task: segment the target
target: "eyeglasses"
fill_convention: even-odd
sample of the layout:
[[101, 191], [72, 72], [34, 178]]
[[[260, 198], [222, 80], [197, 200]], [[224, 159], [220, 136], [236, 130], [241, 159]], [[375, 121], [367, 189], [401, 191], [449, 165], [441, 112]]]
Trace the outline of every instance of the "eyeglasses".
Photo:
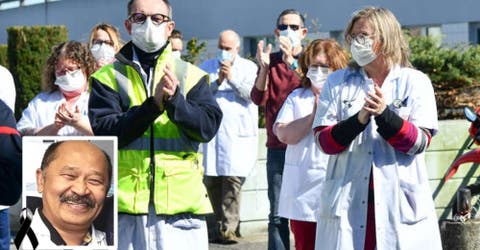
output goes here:
[[58, 76], [62, 76], [68, 73], [71, 73], [75, 71], [80, 69], [80, 66], [71, 66], [61, 69], [55, 69], [55, 75]]
[[355, 35], [349, 34], [347, 37], [347, 38], [349, 41], [350, 42], [354, 40], [358, 43], [362, 45], [365, 45], [368, 39], [375, 36], [372, 34], [359, 34]]
[[92, 43], [93, 44], [98, 44], [100, 45], [105, 44], [109, 45], [113, 47], [114, 45], [113, 41], [109, 40], [94, 39]]
[[133, 23], [142, 24], [146, 21], [147, 17], [150, 17], [151, 21], [156, 25], [159, 25], [165, 22], [166, 22], [170, 21], [170, 17], [166, 16], [168, 15], [158, 14], [146, 15], [142, 13], [133, 13], [127, 18]]
[[279, 24], [278, 26], [277, 24], [277, 29], [282, 31], [287, 29], [288, 28], [289, 28], [294, 31], [297, 31], [300, 27], [300, 25], [290, 24]]

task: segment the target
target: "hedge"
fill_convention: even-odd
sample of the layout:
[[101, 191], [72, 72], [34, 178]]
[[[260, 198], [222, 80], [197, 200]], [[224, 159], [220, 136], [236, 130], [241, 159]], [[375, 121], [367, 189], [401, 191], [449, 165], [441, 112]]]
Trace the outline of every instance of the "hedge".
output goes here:
[[63, 26], [15, 26], [7, 28], [8, 40], [8, 59], [9, 69], [15, 79], [17, 96], [15, 114], [18, 120], [20, 118], [23, 110], [28, 104], [40, 91], [42, 74], [45, 62], [51, 51], [52, 46], [62, 42], [67, 41], [68, 37], [67, 27]]
[[0, 65], [4, 66], [4, 67], [8, 68], [8, 63], [7, 50], [8, 46], [5, 44], [0, 44]]

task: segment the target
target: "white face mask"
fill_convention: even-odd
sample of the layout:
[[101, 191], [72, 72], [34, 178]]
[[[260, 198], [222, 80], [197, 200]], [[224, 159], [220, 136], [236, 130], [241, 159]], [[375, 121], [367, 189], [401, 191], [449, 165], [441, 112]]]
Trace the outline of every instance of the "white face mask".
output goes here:
[[354, 60], [358, 63], [358, 65], [362, 67], [370, 63], [375, 60], [377, 56], [373, 51], [372, 49], [373, 45], [373, 40], [367, 37], [365, 37], [365, 44], [361, 44], [356, 41], [356, 39], [352, 39], [351, 50], [352, 56]]
[[176, 50], [178, 51], [172, 51], [172, 55], [174, 58], [181, 59], [181, 55], [180, 51]]
[[77, 91], [84, 87], [85, 83], [86, 83], [86, 79], [81, 69], [79, 69], [61, 76], [56, 76], [55, 85], [59, 86], [62, 90], [69, 92], [73, 91]]
[[232, 62], [233, 60], [233, 55], [229, 52], [225, 50], [218, 49], [217, 54], [217, 58], [220, 62], [225, 61], [227, 61]]
[[288, 38], [290, 38], [289, 39], [291, 43], [293, 48], [295, 48], [299, 46], [301, 41], [300, 36], [297, 31], [292, 30], [289, 28], [288, 28], [285, 30], [280, 31], [280, 36], [284, 36]]
[[94, 44], [90, 49], [96, 61], [102, 60], [108, 62], [113, 61], [115, 55], [115, 51], [113, 47], [104, 43], [100, 44]]
[[159, 25], [155, 25], [148, 17], [143, 24], [136, 23], [132, 23], [131, 25], [132, 41], [137, 47], [145, 52], [150, 53], [157, 51], [166, 44], [167, 40], [165, 36], [165, 32], [167, 21]]
[[311, 82], [313, 87], [320, 90], [322, 89], [323, 85], [327, 78], [330, 73], [330, 69], [326, 67], [316, 67], [310, 66], [307, 72], [306, 77], [308, 77], [309, 78]]

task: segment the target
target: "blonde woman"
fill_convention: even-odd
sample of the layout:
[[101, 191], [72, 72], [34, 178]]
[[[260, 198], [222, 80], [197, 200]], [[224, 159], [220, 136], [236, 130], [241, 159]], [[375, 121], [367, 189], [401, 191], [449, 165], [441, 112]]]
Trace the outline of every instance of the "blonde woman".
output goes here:
[[345, 38], [350, 48], [354, 62], [346, 69], [335, 72], [328, 78], [321, 93], [313, 125], [316, 142], [322, 151], [330, 155], [326, 176], [320, 195], [319, 218], [317, 226], [316, 249], [363, 249], [367, 250], [402, 249], [442, 249], [437, 218], [430, 190], [425, 161], [425, 151], [431, 139], [438, 131], [437, 111], [432, 84], [426, 75], [412, 68], [408, 58], [409, 49], [399, 23], [393, 14], [385, 8], [368, 7], [355, 13], [345, 31]]
[[90, 33], [89, 43], [89, 47], [96, 61], [96, 69], [97, 69], [107, 64], [111, 63], [115, 61], [115, 54], [119, 51], [122, 46], [122, 43], [118, 29], [114, 26], [106, 23], [99, 23], [93, 27]]

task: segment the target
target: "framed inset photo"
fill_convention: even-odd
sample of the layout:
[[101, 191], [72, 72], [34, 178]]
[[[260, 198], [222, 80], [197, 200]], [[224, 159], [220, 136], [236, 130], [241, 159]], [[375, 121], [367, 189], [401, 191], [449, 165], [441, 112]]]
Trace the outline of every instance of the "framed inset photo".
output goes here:
[[[54, 248], [63, 249], [67, 246], [75, 246], [75, 249], [81, 248], [90, 249], [117, 249], [118, 236], [117, 227], [118, 223], [117, 208], [117, 137], [111, 136], [23, 136], [22, 177], [23, 181], [22, 208], [26, 208], [31, 212], [28, 221], [30, 228], [34, 233], [39, 249], [50, 249]], [[35, 238], [32, 242], [31, 235], [24, 233], [24, 235], [18, 235], [21, 248], [29, 248], [35, 244]], [[81, 232], [75, 235], [66, 235], [67, 231]], [[82, 235], [81, 239], [78, 235]]]

